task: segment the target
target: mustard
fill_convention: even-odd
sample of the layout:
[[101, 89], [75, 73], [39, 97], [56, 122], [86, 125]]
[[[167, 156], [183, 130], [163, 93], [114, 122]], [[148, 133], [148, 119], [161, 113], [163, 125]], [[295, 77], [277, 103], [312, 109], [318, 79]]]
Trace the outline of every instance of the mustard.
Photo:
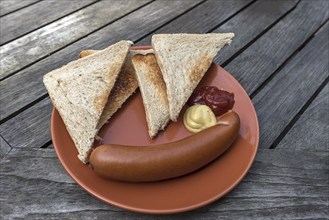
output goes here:
[[191, 132], [196, 133], [204, 129], [212, 126], [216, 124], [217, 120], [215, 115], [211, 109], [206, 105], [193, 105], [187, 109], [184, 115], [184, 119], [183, 121], [186, 128], [188, 130]]

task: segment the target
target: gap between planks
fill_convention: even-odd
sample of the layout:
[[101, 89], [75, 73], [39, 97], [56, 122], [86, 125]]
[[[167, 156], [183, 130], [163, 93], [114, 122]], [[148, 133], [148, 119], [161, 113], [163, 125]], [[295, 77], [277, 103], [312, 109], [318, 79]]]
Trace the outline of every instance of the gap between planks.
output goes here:
[[208, 31], [206, 32], [209, 33], [210, 33], [217, 29], [221, 26], [227, 22], [232, 18], [236, 16], [238, 14], [243, 11], [251, 5], [255, 3], [258, 0], [254, 0], [252, 1], [242, 8], [230, 16], [228, 17], [224, 20], [218, 24], [216, 25]]
[[[328, 194], [328, 160], [327, 162], [328, 152], [300, 151], [281, 149], [276, 150], [260, 149], [251, 168], [240, 184], [222, 198], [208, 205], [193, 211], [178, 214], [168, 217], [168, 219], [215, 219], [219, 217], [234, 219], [269, 218], [268, 210], [274, 213], [270, 216], [285, 219], [289, 218], [294, 219], [298, 217], [311, 218], [324, 218], [329, 213], [326, 209]], [[0, 211], [0, 215], [8, 218], [18, 215], [25, 218], [30, 217], [59, 218], [59, 216], [75, 218], [86, 217], [86, 213], [94, 212], [87, 216], [92, 217], [96, 216], [107, 218], [114, 211], [122, 214], [113, 219], [131, 218], [156, 219], [155, 215], [146, 215], [127, 212], [107, 205], [99, 200], [93, 198], [75, 183], [64, 170], [53, 150], [28, 149], [17, 151], [11, 154], [11, 159], [2, 164], [4, 176], [0, 180], [3, 187], [3, 207]], [[19, 195], [17, 189], [21, 190]], [[63, 200], [67, 206], [63, 205]]]
[[278, 23], [285, 17], [289, 14], [294, 10], [295, 10], [297, 6], [301, 1], [302, 0], [299, 0], [293, 7], [281, 16], [273, 23], [267, 27], [264, 31], [260, 32], [259, 34], [243, 47], [232, 56], [228, 58], [228, 59], [223, 62], [221, 66], [224, 67], [226, 66], [244, 51], [251, 45], [255, 42], [265, 34], [274, 26]]
[[4, 138], [0, 133], [0, 161], [4, 160], [9, 153], [10, 153], [13, 148], [8, 142], [8, 141], [4, 139]]
[[[23, 9], [38, 3], [42, 1], [45, 1], [43, 0], [40, 0], [33, 2], [29, 4], [15, 9], [11, 11], [7, 12], [6, 13], [1, 15], [0, 18], [4, 16], [8, 15]], [[23, 0], [20, 1], [23, 2]]]
[[314, 93], [304, 105], [300, 110], [292, 119], [288, 124], [283, 130], [280, 134], [274, 141], [272, 145], [271, 144], [270, 149], [275, 149], [278, 145], [288, 133], [296, 123], [298, 120], [307, 109], [309, 107], [319, 94], [325, 87], [328, 83], [329, 82], [329, 78], [328, 76], [325, 80]]
[[[257, 88], [250, 94], [250, 98], [253, 99], [273, 78], [292, 60], [310, 41], [327, 25], [329, 25], [329, 19], [327, 19], [319, 28], [315, 30], [313, 34], [308, 38], [289, 56], [271, 75]], [[321, 92], [328, 82], [329, 78], [327, 77], [326, 79], [313, 94], [307, 101], [300, 110], [292, 119], [288, 124], [283, 130], [278, 137], [274, 140], [273, 144], [268, 148], [271, 149], [275, 149], [276, 147], [287, 134], [298, 120], [318, 95]]]
[[[149, 33], [143, 36], [135, 41], [136, 43], [138, 42], [147, 36], [153, 33], [157, 30], [168, 24], [179, 17], [183, 16], [183, 15], [192, 10], [203, 3], [207, 1], [205, 0], [201, 2], [190, 8], [177, 16], [176, 16], [167, 22], [157, 28]], [[30, 105], [26, 106], [20, 110], [24, 111], [30, 107], [41, 101], [49, 96], [50, 95], [46, 94], [45, 95], [36, 100]], [[52, 146], [52, 140], [49, 140], [49, 141], [42, 145], [40, 148], [47, 148], [50, 146]], [[21, 111], [18, 112], [13, 115], [8, 116], [11, 118], [5, 118], [6, 121], [14, 117], [20, 113]], [[1, 119], [0, 124], [3, 123]]]
[[207, 1], [208, 0], [204, 0], [192, 7], [180, 14], [171, 19], [158, 27], [144, 35], [143, 35], [134, 42], [137, 43], [145, 38], [150, 35], [154, 33], [160, 29], [167, 25], [173, 21], [187, 13], [200, 5]]
[[[0, 124], [2, 124], [9, 120], [13, 118], [22, 112], [34, 105], [48, 97], [47, 93], [30, 103], [16, 111], [4, 118], [0, 120]], [[123, 17], [124, 17], [136, 11], [145, 6], [155, 1], [153, 0], [126, 14], [107, 24], [101, 27], [85, 36], [74, 41], [69, 44], [65, 45], [65, 47], [60, 48], [57, 50], [51, 53], [46, 56], [47, 57], [73, 44], [78, 41], [79, 41], [87, 36], [92, 34], [109, 25], [110, 25]], [[179, 15], [170, 20], [163, 25], [159, 26], [162, 27], [168, 24], [169, 23], [181, 16], [187, 13], [198, 6], [205, 2], [207, 0], [204, 0], [190, 8], [189, 8]], [[45, 58], [46, 57], [44, 57], [39, 60], [38, 60], [11, 74], [1, 79], [0, 78], [0, 82], [8, 78], [18, 72], [36, 63]], [[135, 41], [136, 43], [143, 39], [144, 37], [149, 35], [157, 30], [158, 28], [157, 29], [150, 32], [144, 36], [140, 38]]]
[[69, 43], [64, 46], [60, 47], [49, 53], [45, 55], [22, 67], [5, 76], [0, 79], [0, 82], [14, 75], [22, 70], [27, 68], [42, 60], [51, 55], [63, 49], [88, 36], [100, 30], [109, 25], [110, 25], [126, 16], [150, 4], [156, 0], [150, 0], [144, 4], [122, 15], [108, 23], [105, 24], [99, 27], [85, 35], [78, 38]]
[[286, 60], [266, 79], [263, 83], [250, 94], [250, 98], [252, 99], [253, 98], [270, 82], [289, 62], [292, 59], [311, 41], [321, 29], [322, 29], [327, 25], [329, 25], [329, 19], [327, 19], [324, 23], [320, 25], [320, 27], [315, 30], [311, 36], [304, 41]]
[[[45, 98], [49, 96], [47, 95], [45, 95]], [[47, 143], [43, 145], [44, 146], [48, 145], [47, 144]], [[191, 8], [189, 11], [192, 10]]]
[[23, 34], [13, 38], [0, 44], [0, 46], [2, 46], [8, 43], [10, 43], [35, 31], [38, 29], [42, 28], [52, 23], [64, 18], [65, 17], [77, 12], [98, 2], [102, 0], [95, 0], [95, 1], [88, 4], [82, 7], [76, 9], [64, 15], [57, 18], [42, 25], [38, 26], [38, 27], [28, 31]]
[[[325, 83], [328, 79], [327, 71], [328, 67], [327, 49], [328, 45], [326, 40], [326, 36], [329, 26], [327, 26], [318, 34], [292, 59], [285, 66], [268, 84], [264, 89], [253, 98], [253, 101], [257, 111], [260, 121], [260, 127], [267, 128], [271, 128], [272, 132], [266, 132], [266, 129], [263, 129], [261, 133], [260, 146], [272, 146], [275, 141], [297, 115], [304, 111], [317, 94], [326, 83]], [[306, 59], [309, 63], [305, 62]]]
[[[1, 120], [0, 119], [0, 124], [5, 122], [9, 120], [35, 104], [41, 101], [48, 96], [45, 95], [36, 100], [23, 107], [15, 112], [14, 112]], [[136, 41], [134, 42], [137, 42], [144, 38], [152, 33], [153, 33], [160, 29], [164, 26], [176, 19], [182, 16], [200, 5], [206, 1], [202, 1], [179, 15], [170, 20], [159, 27], [155, 29], [147, 34], [140, 38]], [[253, 2], [249, 3], [241, 9], [244, 9], [252, 3]], [[234, 13], [235, 16], [238, 13]], [[234, 16], [230, 16], [229, 18], [233, 17]], [[240, 8], [239, 11], [242, 11]], [[56, 50], [54, 53], [57, 52]], [[73, 41], [72, 45], [74, 43]], [[65, 45], [68, 46], [70, 45]], [[223, 23], [222, 21], [221, 23]]]
[[[48, 134], [45, 136], [39, 138], [39, 143], [37, 140], [37, 145], [35, 141], [34, 141], [30, 142], [29, 137], [27, 135], [26, 139], [20, 137], [19, 139], [15, 138], [15, 131], [17, 131], [19, 135], [21, 132], [14, 124], [10, 125], [11, 123], [9, 120], [8, 124], [6, 123], [2, 124], [2, 126], [6, 124], [11, 127], [4, 128], [4, 132], [8, 134], [10, 136], [6, 136], [6, 137], [11, 143], [15, 143], [17, 144], [12, 144], [17, 148], [24, 146], [26, 147], [27, 146], [23, 144], [25, 139], [30, 144], [33, 142], [34, 146], [41, 147], [39, 146], [43, 146], [45, 147], [50, 139], [50, 135]], [[161, 19], [163, 22], [159, 23], [161, 24], [170, 19], [170, 18], [187, 10], [187, 7], [191, 7], [191, 5], [189, 4], [183, 4], [186, 6], [179, 8], [181, 9], [177, 10], [177, 7], [169, 6], [165, 6], [165, 9], [170, 11], [165, 13], [164, 14]], [[143, 14], [148, 13], [149, 10], [153, 8], [154, 9], [158, 8], [159, 6], [163, 6], [166, 3], [159, 3], [159, 2], [150, 6], [149, 6], [138, 13], [136, 14]], [[13, 120], [14, 122], [21, 123], [21, 119], [26, 122], [25, 117], [30, 111], [31, 110], [27, 110], [23, 112]], [[87, 39], [80, 42], [79, 46], [75, 46], [77, 50], [79, 47], [81, 50], [81, 45], [88, 45], [84, 43], [89, 40], [89, 38], [90, 38], [96, 42], [98, 42], [97, 38], [101, 38], [102, 33], [100, 36], [96, 37], [95, 39], [93, 35], [92, 35]], [[39, 104], [40, 103], [45, 103], [41, 100], [29, 109], [35, 109], [35, 107], [37, 107], [37, 111], [40, 111]], [[148, 30], [152, 30], [158, 26], [156, 24], [154, 25], [149, 26]], [[25, 131], [29, 130], [31, 131], [31, 128], [35, 126], [30, 123], [31, 127], [29, 125], [27, 129], [22, 129]], [[138, 38], [140, 34], [138, 34], [139, 32], [143, 35], [143, 31], [139, 31], [134, 38]], [[47, 108], [47, 119], [50, 115], [51, 111]], [[45, 98], [47, 99], [42, 99], [45, 100], [49, 105], [49, 99]], [[108, 29], [110, 30], [105, 31], [106, 33], [112, 30], [113, 28]], [[45, 109], [44, 109], [42, 110], [41, 110], [43, 115], [44, 115]], [[38, 117], [37, 114], [33, 114], [33, 117]], [[172, 14], [172, 16], [168, 18], [167, 18], [169, 14]], [[121, 39], [120, 35], [116, 38]], [[173, 11], [177, 11], [177, 13], [172, 13]], [[40, 129], [39, 124], [37, 129], [41, 130]], [[122, 22], [116, 26], [120, 26]], [[38, 134], [33, 132], [31, 133], [39, 135]], [[44, 93], [46, 96], [47, 97], [47, 93]], [[45, 127], [49, 128], [49, 125]], [[42, 144], [40, 140], [40, 139], [42, 139]], [[150, 20], [152, 21], [152, 19], [153, 15]], [[93, 45], [92, 43], [88, 46]], [[161, 10], [162, 7], [158, 9]], [[135, 36], [133, 35], [128, 35], [131, 36]], [[99, 47], [102, 48], [102, 45]], [[48, 115], [48, 110], [49, 110], [49, 114]], [[40, 119], [36, 119], [37, 121]], [[28, 117], [30, 117], [29, 114]], [[106, 41], [108, 44], [107, 40]]]

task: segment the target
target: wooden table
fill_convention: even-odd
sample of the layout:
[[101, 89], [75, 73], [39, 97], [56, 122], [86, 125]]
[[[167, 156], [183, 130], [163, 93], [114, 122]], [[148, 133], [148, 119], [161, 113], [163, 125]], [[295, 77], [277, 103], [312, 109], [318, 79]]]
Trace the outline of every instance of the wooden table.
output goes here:
[[[172, 219], [328, 219], [329, 171], [328, 127], [329, 117], [328, 104], [329, 24], [329, 0], [281, 0], [277, 1], [227, 0], [179, 0], [175, 1], [121, 0], [1, 0], [0, 22], [1, 26], [0, 117], [1, 204], [0, 213], [1, 219], [23, 218], [29, 219]], [[248, 174], [238, 186], [223, 198], [211, 204], [193, 211], [171, 215], [149, 215], [129, 212], [106, 204], [90, 195], [72, 180], [59, 162], [52, 145], [50, 133], [50, 120], [52, 105], [42, 82], [42, 75], [77, 58], [79, 52], [83, 49], [101, 49], [122, 39], [132, 40], [137, 45], [150, 45], [150, 35], [157, 33], [172, 33], [176, 32], [206, 33], [211, 32], [234, 32], [236, 36], [230, 46], [224, 48], [214, 61], [233, 75], [243, 86], [251, 98], [257, 112], [260, 128], [260, 143], [256, 158]]]

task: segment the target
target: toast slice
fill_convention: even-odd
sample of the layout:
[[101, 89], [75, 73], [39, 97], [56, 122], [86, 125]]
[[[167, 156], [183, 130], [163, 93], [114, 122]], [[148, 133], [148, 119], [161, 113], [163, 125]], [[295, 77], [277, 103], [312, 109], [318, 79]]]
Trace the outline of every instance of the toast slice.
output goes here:
[[209, 34], [158, 34], [152, 36], [152, 45], [167, 88], [167, 92], [169, 107], [170, 119], [176, 122], [182, 108], [210, 66], [214, 58], [221, 48], [228, 44], [230, 44], [234, 35], [233, 33], [211, 33]]
[[43, 81], [47, 89], [53, 104], [56, 108], [61, 116], [66, 127], [78, 151], [78, 157], [83, 163], [87, 163], [95, 137], [98, 131], [97, 125], [108, 99], [110, 92], [113, 87], [118, 75], [125, 60], [132, 42], [128, 41], [121, 41], [105, 49], [91, 55], [69, 63], [61, 68], [51, 71], [43, 77]]
[[166, 86], [164, 81], [159, 67], [155, 56], [152, 49], [150, 50], [144, 51], [144, 54], [137, 54], [132, 57], [132, 61], [136, 74], [145, 110], [147, 124], [148, 126], [148, 132], [151, 139], [156, 136], [159, 130], [163, 130], [169, 121], [170, 121], [168, 101], [166, 91]]
[[[102, 126], [107, 123], [112, 116], [123, 104], [136, 90], [138, 87], [138, 83], [136, 78], [135, 71], [132, 64], [131, 57], [132, 52], [129, 52], [124, 63], [116, 81], [113, 88], [110, 93], [109, 97], [98, 123], [97, 129], [101, 129]], [[97, 50], [84, 50], [80, 52], [80, 58], [93, 54], [97, 52]]]

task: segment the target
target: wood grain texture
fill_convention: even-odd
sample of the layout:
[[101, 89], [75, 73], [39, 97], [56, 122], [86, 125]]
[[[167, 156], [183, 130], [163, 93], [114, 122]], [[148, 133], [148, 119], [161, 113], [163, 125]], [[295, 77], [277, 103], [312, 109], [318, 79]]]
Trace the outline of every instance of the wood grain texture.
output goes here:
[[[122, 18], [90, 34], [83, 34], [73, 44], [68, 40], [55, 52], [12, 76], [0, 82], [0, 120], [19, 112], [16, 116], [0, 124], [0, 219], [139, 219], [144, 220], [165, 219], [202, 219], [206, 220], [221, 219], [329, 219], [329, 150], [325, 147], [328, 127], [328, 84], [311, 103], [315, 93], [328, 77], [329, 44], [328, 40], [329, 24], [325, 25], [310, 41], [306, 41], [328, 18], [329, 1], [302, 1], [295, 7], [297, 1], [256, 1], [241, 11], [238, 10], [248, 1], [206, 1], [196, 0], [164, 1], [153, 2]], [[50, 141], [49, 127], [51, 104], [42, 83], [42, 75], [76, 58], [81, 49], [101, 49], [121, 39], [141, 40], [138, 44], [149, 44], [149, 33], [165, 31], [177, 32], [211, 31], [217, 32], [232, 31], [237, 34], [231, 46], [225, 48], [215, 61], [220, 64], [229, 63], [224, 67], [235, 76], [253, 97], [259, 118], [261, 137], [260, 147], [268, 147], [289, 127], [290, 123], [302, 109], [307, 108], [275, 149], [260, 149], [250, 170], [241, 183], [223, 198], [206, 206], [190, 212], [171, 215], [146, 215], [129, 212], [106, 204], [90, 195], [71, 179], [60, 163], [52, 145], [47, 148], [39, 148]], [[34, 0], [12, 1], [18, 4]]]
[[150, 35], [147, 36], [138, 43], [138, 45], [151, 45], [151, 38], [153, 34], [162, 33], [205, 33], [218, 24], [222, 22], [232, 16], [244, 7], [248, 5], [252, 1], [250, 0], [247, 1], [243, 0], [228, 1], [224, 0], [210, 0], [200, 5], [169, 23], [162, 27], [157, 30]]
[[41, 0], [1, 0], [0, 3], [0, 16], [3, 16], [7, 14], [20, 9], [27, 6], [40, 1]]
[[117, 41], [124, 39], [135, 41], [160, 26], [192, 7], [201, 2], [201, 0], [192, 0], [188, 1], [180, 0], [167, 5], [166, 1], [157, 1], [146, 6], [131, 14], [130, 14], [108, 26], [78, 41], [46, 58], [39, 62], [0, 82], [1, 91], [0, 96], [0, 101], [2, 105], [0, 109], [0, 120], [1, 120], [35, 100], [46, 94], [46, 91], [42, 82], [42, 78], [44, 74], [65, 64], [77, 58], [80, 51], [84, 49], [99, 49], [104, 48]]
[[255, 96], [253, 100], [259, 120], [260, 128], [260, 147], [265, 148], [269, 148], [274, 141], [293, 118], [328, 76], [329, 61], [329, 44], [328, 40], [329, 22], [296, 56], [292, 58], [282, 70]]
[[19, 115], [0, 125], [0, 133], [8, 143], [15, 148], [39, 148], [51, 139], [50, 132], [50, 121], [51, 117], [52, 105], [48, 97], [20, 114]]
[[0, 18], [0, 33], [1, 31], [0, 45], [1, 45], [15, 38], [17, 38], [42, 26], [57, 19], [96, 1], [97, 0], [77, 0], [63, 1], [51, 0], [47, 0], [41, 2], [37, 4], [32, 5], [21, 10], [17, 13], [12, 13], [6, 16]]
[[253, 93], [259, 86], [303, 44], [328, 18], [329, 12], [327, 9], [329, 5], [329, 1], [323, 0], [325, 1], [319, 0], [315, 5], [313, 1], [306, 1], [302, 0], [293, 11], [283, 18], [268, 31], [258, 39], [224, 68], [235, 76], [249, 94]]
[[[236, 53], [250, 42], [256, 36], [267, 28], [287, 12], [295, 7], [298, 1], [258, 1], [249, 6], [215, 29], [211, 32], [232, 32], [236, 34], [230, 46], [225, 46], [215, 58], [214, 62], [220, 65], [225, 61]], [[184, 32], [205, 33], [216, 27], [245, 6], [249, 2], [244, 1], [243, 3], [236, 1], [225, 1], [218, 3], [220, 1], [207, 1], [207, 2], [190, 11], [167, 25], [161, 28], [154, 33], [171, 33]], [[147, 45], [150, 41], [151, 36], [148, 36], [138, 44]], [[220, 5], [223, 7], [216, 7]]]
[[4, 158], [6, 154], [10, 152], [12, 148], [0, 134], [0, 161]]
[[266, 0], [264, 1], [258, 1], [253, 4], [249, 7], [239, 13], [231, 19], [226, 22], [211, 32], [219, 33], [226, 32], [231, 32], [235, 33], [232, 43], [228, 46], [224, 47], [216, 57], [213, 61], [221, 65], [226, 61], [251, 42], [264, 32], [268, 28], [272, 25], [276, 23], [278, 20], [297, 6], [298, 1], [288, 1], [284, 0], [276, 1], [270, 1]]
[[151, 0], [126, 0], [124, 5], [122, 2], [114, 0], [99, 1], [89, 7], [85, 8], [37, 30], [20, 38], [2, 46], [0, 52], [2, 59], [0, 62], [1, 67], [0, 72], [0, 79], [26, 66], [71, 43], [115, 20], [124, 15], [150, 1]]
[[65, 172], [55, 154], [54, 149], [14, 149], [1, 164], [1, 173], [0, 184], [2, 195], [2, 206], [0, 213], [6, 220], [15, 217], [27, 219], [36, 219], [53, 218], [57, 219], [70, 218], [88, 219], [92, 218], [97, 219], [206, 219], [307, 219], [326, 218], [329, 212], [326, 208], [328, 204], [329, 187], [328, 151], [321, 152], [279, 149], [272, 150], [266, 149], [259, 150], [254, 163], [244, 180], [232, 191], [223, 198], [209, 205], [190, 212], [171, 215], [148, 215], [129, 212], [107, 205], [91, 196], [72, 181]]
[[[295, 1], [286, 1], [270, 13], [260, 19], [256, 19], [258, 16], [252, 16], [256, 10], [263, 10], [263, 8], [272, 7], [272, 2], [265, 1], [267, 2], [257, 2], [243, 11], [233, 18], [233, 23], [228, 22], [228, 26], [236, 26], [241, 25], [243, 28], [238, 32], [231, 46], [223, 48], [223, 54], [229, 53], [232, 54], [236, 52], [244, 46], [250, 41], [253, 35], [257, 35], [284, 13], [290, 9], [295, 5]], [[200, 5], [189, 12], [176, 19], [158, 30], [158, 32], [167, 32], [174, 27], [178, 32], [187, 30], [181, 28], [187, 27], [196, 31], [207, 31], [211, 27], [213, 22], [220, 22], [226, 19], [232, 13], [228, 13], [229, 10], [235, 12], [243, 6], [240, 2], [224, 1], [221, 5], [225, 6], [225, 8], [215, 7], [217, 2], [211, 1]], [[6, 114], [2, 118], [14, 111], [27, 104], [33, 96], [26, 97], [21, 95], [24, 91], [31, 91], [34, 96], [40, 96], [40, 93], [44, 92], [43, 86], [38, 81], [32, 80], [32, 78], [27, 76], [27, 74], [31, 76], [38, 74], [42, 71], [34, 68], [29, 68], [0, 83], [7, 97], [0, 97], [4, 107], [3, 114]], [[210, 11], [213, 16], [206, 16], [209, 17], [215, 17], [216, 21], [209, 18], [204, 21], [200, 21], [199, 18], [205, 11]], [[154, 11], [160, 17], [156, 20], [161, 20], [161, 15], [155, 6], [160, 3], [155, 3], [145, 7], [150, 11]], [[99, 41], [99, 44], [103, 44], [104, 36], [98, 34], [96, 39], [88, 38], [85, 42], [86, 46], [91, 40], [95, 41]], [[134, 13], [133, 17], [142, 16], [154, 20], [154, 18], [141, 13], [145, 10], [141, 9], [140, 12]], [[150, 45], [150, 38], [147, 37], [137, 44]], [[143, 30], [151, 30], [149, 26], [145, 26], [150, 24], [150, 20], [144, 20]], [[175, 15], [177, 14], [166, 6], [162, 5], [163, 9]], [[17, 98], [15, 104], [5, 101], [12, 97]], [[198, 28], [207, 27], [207, 29], [198, 29], [194, 28], [194, 22], [198, 22]], [[94, 46], [89, 46], [89, 48], [102, 48], [93, 42]], [[248, 34], [244, 35], [240, 31], [245, 29]], [[48, 65], [50, 70], [54, 63], [48, 63]], [[132, 27], [132, 30], [135, 30], [131, 35], [139, 32]], [[14, 87], [15, 84], [20, 84], [20, 87]], [[140, 22], [133, 24], [141, 26]], [[244, 19], [250, 15], [251, 19]], [[169, 29], [165, 28], [169, 25]], [[238, 17], [237, 21], [234, 19]], [[170, 18], [168, 14], [168, 20]]]
[[318, 96], [313, 100], [311, 104], [289, 131], [276, 148], [306, 149], [325, 151], [325, 150], [329, 151], [329, 97], [329, 84], [327, 84]]

